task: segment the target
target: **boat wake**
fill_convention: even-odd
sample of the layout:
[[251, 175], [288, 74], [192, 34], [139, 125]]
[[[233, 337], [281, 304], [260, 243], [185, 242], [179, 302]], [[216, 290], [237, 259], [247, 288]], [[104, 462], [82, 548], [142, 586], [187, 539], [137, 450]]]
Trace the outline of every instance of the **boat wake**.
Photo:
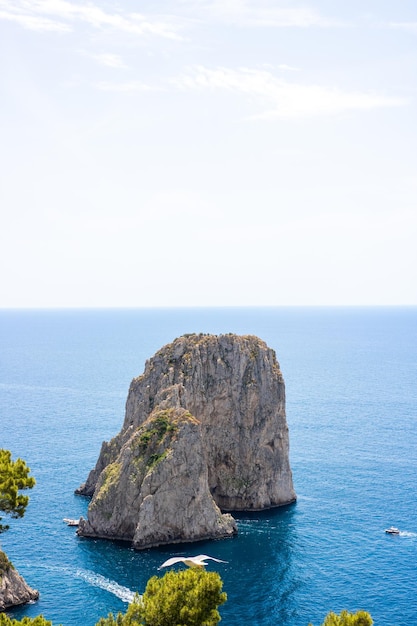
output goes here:
[[417, 537], [417, 533], [413, 532], [405, 531], [400, 531], [399, 535], [400, 537], [415, 538]]
[[86, 570], [77, 569], [74, 573], [75, 576], [82, 579], [93, 586], [95, 586], [110, 592], [124, 602], [129, 603], [133, 601], [135, 594], [132, 590], [117, 583], [99, 574]]
[[92, 586], [98, 587], [111, 593], [124, 602], [131, 603], [135, 597], [136, 593], [130, 589], [119, 584], [118, 583], [92, 571], [81, 569], [74, 569], [67, 567], [54, 566], [31, 562], [31, 566], [35, 568], [41, 568], [66, 574], [83, 580]]

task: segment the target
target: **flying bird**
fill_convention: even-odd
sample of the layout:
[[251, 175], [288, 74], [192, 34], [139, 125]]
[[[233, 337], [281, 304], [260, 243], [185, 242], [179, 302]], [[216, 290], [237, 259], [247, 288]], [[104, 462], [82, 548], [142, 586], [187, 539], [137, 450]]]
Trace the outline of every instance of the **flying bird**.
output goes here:
[[203, 568], [208, 564], [205, 562], [207, 558], [208, 559], [221, 563], [226, 563], [228, 562], [206, 555], [200, 555], [192, 557], [173, 557], [164, 562], [158, 569], [171, 566], [179, 562], [183, 562], [186, 566], [197, 568]]

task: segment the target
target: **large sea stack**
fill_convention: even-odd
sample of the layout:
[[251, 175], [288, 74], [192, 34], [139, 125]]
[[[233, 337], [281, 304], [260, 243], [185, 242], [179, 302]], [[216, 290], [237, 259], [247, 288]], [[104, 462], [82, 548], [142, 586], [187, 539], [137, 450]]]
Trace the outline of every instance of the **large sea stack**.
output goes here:
[[182, 336], [160, 350], [146, 364], [144, 373], [132, 381], [127, 398], [125, 419], [121, 432], [109, 442], [104, 442], [96, 466], [76, 493], [92, 497], [88, 512], [88, 520], [81, 520], [78, 533], [83, 536], [129, 540], [137, 550], [163, 544], [231, 536], [237, 532], [233, 516], [220, 511], [258, 510], [288, 504], [295, 500], [289, 457], [289, 443], [285, 409], [285, 385], [274, 351], [256, 336], [190, 334]]

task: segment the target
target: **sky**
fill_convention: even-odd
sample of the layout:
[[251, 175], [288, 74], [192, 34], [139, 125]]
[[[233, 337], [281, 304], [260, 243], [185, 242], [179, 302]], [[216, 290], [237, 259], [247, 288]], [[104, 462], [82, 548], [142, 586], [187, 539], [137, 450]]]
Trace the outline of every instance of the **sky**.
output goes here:
[[417, 0], [243, 0], [0, 0], [0, 308], [95, 307], [359, 305], [417, 305]]

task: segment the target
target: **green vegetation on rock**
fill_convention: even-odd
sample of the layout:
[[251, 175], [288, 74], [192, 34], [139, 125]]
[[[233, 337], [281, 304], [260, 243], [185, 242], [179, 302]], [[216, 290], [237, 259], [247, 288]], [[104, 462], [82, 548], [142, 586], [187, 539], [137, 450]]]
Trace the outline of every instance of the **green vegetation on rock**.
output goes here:
[[177, 430], [177, 426], [172, 421], [173, 409], [167, 409], [159, 412], [146, 424], [146, 428], [139, 438], [140, 445], [147, 447], [150, 442], [154, 444], [160, 443], [167, 432], [173, 432]]
[[104, 479], [99, 492], [99, 498], [104, 497], [112, 486], [118, 482], [120, 474], [121, 468], [121, 464], [116, 462], [110, 464], [105, 468], [104, 473]]
[[147, 461], [147, 467], [148, 469], [152, 469], [161, 461], [167, 456], [169, 450], [165, 450], [163, 453], [159, 454], [152, 454]]
[[0, 550], [0, 579], [2, 578], [3, 574], [9, 570], [11, 568], [15, 569], [13, 565], [4, 552]]
[[[174, 409], [168, 409], [166, 410], [161, 410], [149, 419], [144, 426], [144, 430], [140, 435], [138, 439], [139, 449], [139, 456], [136, 461], [136, 465], [144, 463], [146, 470], [152, 469], [161, 461], [166, 457], [169, 451], [169, 442], [164, 442], [164, 439], [167, 434], [175, 434], [178, 430], [178, 426], [174, 419]], [[167, 444], [164, 450], [159, 447], [163, 442]]]

